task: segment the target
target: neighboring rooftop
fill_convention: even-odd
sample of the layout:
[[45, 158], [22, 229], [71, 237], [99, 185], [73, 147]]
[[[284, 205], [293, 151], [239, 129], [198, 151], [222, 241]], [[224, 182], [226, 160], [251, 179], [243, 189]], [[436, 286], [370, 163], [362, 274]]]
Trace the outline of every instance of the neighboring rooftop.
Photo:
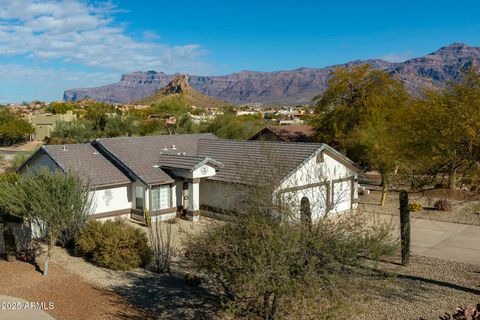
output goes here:
[[273, 141], [296, 142], [312, 142], [315, 132], [314, 128], [312, 126], [304, 125], [290, 125], [286, 126], [270, 126], [263, 129], [259, 132], [250, 138], [249, 140], [264, 140]]

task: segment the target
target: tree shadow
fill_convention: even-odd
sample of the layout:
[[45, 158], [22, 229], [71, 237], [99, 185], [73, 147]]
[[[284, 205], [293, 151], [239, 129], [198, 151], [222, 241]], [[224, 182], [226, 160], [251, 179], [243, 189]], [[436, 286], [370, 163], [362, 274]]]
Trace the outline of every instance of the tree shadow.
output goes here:
[[130, 303], [147, 311], [152, 314], [157, 318], [166, 319], [211, 319], [219, 308], [219, 298], [207, 284], [203, 284], [197, 287], [189, 286], [185, 284], [183, 274], [179, 272], [174, 272], [170, 274], [160, 274], [150, 272], [142, 274], [126, 273], [125, 276], [129, 285], [116, 286], [112, 288], [113, 292], [123, 297]]

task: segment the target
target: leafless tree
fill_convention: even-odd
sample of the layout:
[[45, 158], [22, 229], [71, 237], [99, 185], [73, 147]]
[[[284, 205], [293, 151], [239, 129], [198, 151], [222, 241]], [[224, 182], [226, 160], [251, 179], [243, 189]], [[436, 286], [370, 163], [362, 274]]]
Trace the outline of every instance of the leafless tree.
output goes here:
[[171, 265], [172, 259], [175, 254], [175, 250], [172, 245], [172, 224], [164, 222], [159, 220], [155, 220], [149, 225], [148, 232], [151, 247], [153, 252], [154, 264], [155, 271], [161, 273], [170, 272]]

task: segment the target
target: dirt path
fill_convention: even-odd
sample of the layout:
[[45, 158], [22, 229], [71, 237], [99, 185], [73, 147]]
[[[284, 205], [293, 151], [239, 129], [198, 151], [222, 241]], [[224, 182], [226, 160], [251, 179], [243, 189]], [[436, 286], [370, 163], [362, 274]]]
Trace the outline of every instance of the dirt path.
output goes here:
[[55, 308], [44, 311], [57, 319], [148, 319], [149, 315], [143, 311], [133, 306], [120, 296], [104, 289], [97, 288], [81, 279], [80, 277], [53, 263], [50, 266], [49, 276], [45, 277], [39, 272], [35, 270], [35, 266], [24, 262], [8, 262], [0, 260], [0, 280], [1, 278], [0, 295], [4, 295], [16, 297], [29, 301], [38, 302], [53, 302]]

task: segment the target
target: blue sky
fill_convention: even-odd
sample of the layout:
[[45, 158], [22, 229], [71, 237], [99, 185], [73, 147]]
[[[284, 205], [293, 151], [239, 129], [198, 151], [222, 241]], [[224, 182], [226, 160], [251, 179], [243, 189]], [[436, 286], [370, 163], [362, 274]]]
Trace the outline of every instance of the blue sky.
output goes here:
[[321, 67], [357, 59], [382, 58], [392, 61], [400, 61], [432, 52], [442, 46], [455, 42], [463, 42], [475, 46], [480, 45], [480, 1], [474, 1], [298, 1], [271, 0], [215, 1], [208, 0], [198, 1], [140, 1], [112, 0], [108, 2], [72, 0], [0, 0], [0, 103], [37, 99], [49, 101], [61, 99], [65, 89], [100, 85], [118, 81], [121, 74], [138, 70], [152, 70], [207, 75], [219, 75], [244, 70], [267, 71], [294, 69], [300, 67]]

